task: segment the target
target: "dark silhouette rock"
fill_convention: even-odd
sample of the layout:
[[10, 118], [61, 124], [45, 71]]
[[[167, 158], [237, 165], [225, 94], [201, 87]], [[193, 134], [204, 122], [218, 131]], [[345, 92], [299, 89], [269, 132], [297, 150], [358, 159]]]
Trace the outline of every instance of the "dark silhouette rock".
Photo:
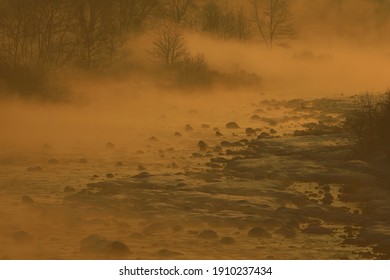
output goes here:
[[185, 127], [185, 130], [188, 131], [193, 131], [193, 127], [189, 124], [188, 123]]
[[113, 143], [109, 142], [107, 143], [106, 144], [106, 148], [107, 148], [111, 149], [115, 147]]
[[26, 195], [24, 195], [23, 197], [22, 195], [22, 200], [23, 204], [33, 204], [34, 202], [34, 201], [30, 196]]
[[204, 230], [200, 233], [199, 233], [198, 237], [200, 238], [207, 239], [216, 239], [218, 238], [218, 234], [213, 230]]
[[149, 138], [149, 140], [155, 142], [159, 140], [155, 137], [153, 136]]
[[42, 171], [42, 168], [38, 166], [35, 166], [27, 168], [28, 173], [29, 172], [33, 172]]
[[125, 257], [130, 254], [131, 254], [131, 252], [127, 245], [120, 241], [113, 241], [110, 245], [107, 252], [110, 257], [115, 258], [120, 258]]
[[110, 179], [110, 178], [114, 178], [114, 174], [110, 173], [108, 173], [107, 172], [106, 177]]
[[236, 243], [236, 240], [232, 237], [223, 237], [220, 241], [221, 244], [227, 245], [231, 245]]
[[166, 249], [162, 249], [158, 251], [158, 255], [165, 258], [178, 256], [179, 255], [183, 255], [183, 254], [179, 252], [173, 251]]
[[58, 160], [53, 158], [54, 159], [49, 159], [48, 162], [50, 164], [57, 164], [60, 162]]
[[76, 192], [76, 189], [72, 187], [68, 186], [65, 186], [64, 188], [64, 192], [67, 193], [71, 193]]
[[261, 117], [259, 115], [255, 114], [253, 115], [252, 115], [250, 119], [253, 120], [261, 120]]
[[245, 132], [246, 132], [247, 135], [255, 135], [256, 133], [254, 129], [250, 128], [246, 128]]
[[292, 238], [296, 237], [296, 233], [295, 232], [292, 228], [286, 227], [282, 227], [278, 229], [274, 232], [277, 234], [282, 236], [286, 238]]
[[226, 124], [226, 128], [229, 129], [238, 129], [240, 128], [238, 124], [235, 122], [230, 122]]
[[223, 135], [220, 131], [216, 131], [215, 135], [219, 137], [222, 137]]
[[197, 145], [201, 153], [202, 152], [207, 152], [207, 151], [209, 148], [207, 144], [203, 141], [201, 141], [203, 140], [199, 141]]
[[175, 131], [174, 136], [178, 137], [182, 136], [182, 134], [178, 132], [176, 132]]
[[324, 205], [331, 205], [334, 199], [334, 198], [329, 192], [325, 192], [322, 201]]
[[34, 238], [27, 232], [25, 231], [17, 231], [13, 233], [12, 234], [12, 239], [13, 239], [15, 243], [22, 244], [27, 244], [33, 242]]
[[141, 164], [139, 164], [137, 168], [139, 172], [140, 171], [144, 171], [147, 169]]
[[259, 238], [270, 238], [271, 236], [264, 228], [260, 227], [254, 227], [247, 233], [248, 237]]
[[302, 230], [303, 233], [312, 234], [324, 235], [328, 235], [333, 233], [333, 230], [329, 228], [326, 228], [319, 225], [309, 225], [308, 227]]
[[136, 175], [132, 176], [132, 178], [136, 178], [140, 179], [147, 178], [153, 175], [149, 174], [151, 173], [146, 172], [142, 172]]

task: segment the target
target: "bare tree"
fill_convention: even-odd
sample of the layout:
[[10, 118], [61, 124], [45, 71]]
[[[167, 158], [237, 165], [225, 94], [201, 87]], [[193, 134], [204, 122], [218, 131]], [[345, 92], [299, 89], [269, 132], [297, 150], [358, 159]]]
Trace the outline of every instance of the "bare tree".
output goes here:
[[268, 48], [272, 48], [275, 42], [278, 41], [291, 38], [293, 33], [292, 28], [290, 10], [290, 0], [250, 0], [253, 8], [253, 15], [256, 26], [261, 38], [264, 42]]
[[230, 8], [226, 5], [222, 6], [212, 2], [211, 2], [203, 6], [202, 17], [202, 31], [215, 34], [216, 35], [227, 39], [234, 38], [244, 41], [250, 38], [250, 26], [248, 22], [247, 18], [242, 7], [238, 10]]
[[90, 68], [99, 66], [104, 62], [110, 59], [114, 51], [117, 28], [114, 23], [116, 23], [114, 9], [114, 3], [109, 0], [73, 0], [75, 3], [75, 12], [76, 22], [74, 28], [77, 38], [76, 44], [77, 46], [79, 62], [83, 67]]
[[171, 26], [168, 26], [158, 33], [158, 34], [153, 42], [153, 48], [151, 52], [156, 58], [166, 66], [171, 67], [177, 65], [182, 61], [188, 56], [188, 52], [185, 43], [184, 38], [181, 34], [178, 29]]
[[174, 23], [179, 24], [183, 22], [190, 9], [194, 7], [195, 5], [193, 0], [166, 0], [165, 7], [167, 15]]
[[118, 4], [118, 15], [119, 25], [120, 31], [122, 35], [131, 32], [136, 32], [141, 30], [146, 20], [151, 14], [153, 10], [157, 7], [158, 0], [115, 0]]

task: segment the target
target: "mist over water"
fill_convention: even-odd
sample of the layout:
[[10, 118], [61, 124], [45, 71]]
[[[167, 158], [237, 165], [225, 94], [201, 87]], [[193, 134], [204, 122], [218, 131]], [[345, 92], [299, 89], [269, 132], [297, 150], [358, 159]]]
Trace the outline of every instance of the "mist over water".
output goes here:
[[[106, 31], [96, 45], [97, 60], [88, 60], [83, 46], [75, 45], [74, 57], [62, 66], [18, 65], [11, 79], [5, 63], [7, 56], [2, 50], [0, 60], [0, 245], [0, 259], [92, 258], [167, 259], [227, 258], [234, 259], [365, 259], [388, 258], [388, 202], [390, 198], [387, 180], [388, 161], [384, 156], [360, 157], [346, 141], [344, 123], [357, 95], [367, 92], [382, 93], [390, 87], [388, 72], [390, 65], [390, 1], [347, 0], [343, 1], [323, 0], [319, 1], [299, 0], [290, 1], [292, 36], [276, 38], [272, 48], [267, 48], [255, 24], [252, 1], [193, 1], [184, 20], [180, 21], [169, 13], [169, 1], [145, 16], [145, 20], [128, 33], [113, 33], [121, 42], [108, 60], [108, 49], [100, 50], [98, 46], [110, 43]], [[172, 64], [156, 51], [162, 33], [178, 40], [183, 56]], [[243, 14], [242, 29], [249, 28], [247, 33], [238, 35], [226, 27], [205, 25], [208, 10], [235, 23]], [[104, 19], [114, 15], [116, 5], [103, 0], [98, 8]], [[142, 5], [140, 1], [122, 1]], [[76, 23], [72, 32], [80, 32]], [[62, 0], [66, 8], [69, 0]]]

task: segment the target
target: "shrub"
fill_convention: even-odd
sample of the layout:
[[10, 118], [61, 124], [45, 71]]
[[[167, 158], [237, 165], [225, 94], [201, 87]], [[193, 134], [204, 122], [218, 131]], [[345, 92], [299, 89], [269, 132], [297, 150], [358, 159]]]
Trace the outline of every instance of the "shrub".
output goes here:
[[356, 145], [356, 150], [365, 155], [383, 153], [390, 159], [390, 89], [385, 94], [379, 95], [375, 95], [371, 93], [367, 93], [358, 97], [358, 98], [352, 109], [348, 112], [345, 124], [345, 127], [350, 134], [352, 140]]

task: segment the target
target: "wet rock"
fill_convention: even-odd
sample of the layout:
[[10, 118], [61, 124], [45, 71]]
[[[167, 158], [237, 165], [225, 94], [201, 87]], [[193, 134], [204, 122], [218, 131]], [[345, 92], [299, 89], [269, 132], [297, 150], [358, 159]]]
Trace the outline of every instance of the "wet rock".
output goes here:
[[120, 241], [113, 241], [110, 245], [107, 253], [108, 253], [109, 256], [115, 258], [120, 258], [125, 257], [130, 254], [131, 254], [131, 252], [127, 245]]
[[53, 158], [54, 159], [49, 159], [48, 162], [50, 164], [57, 164], [60, 162], [58, 160]]
[[30, 196], [26, 195], [24, 195], [23, 197], [22, 195], [22, 200], [23, 204], [33, 204], [34, 202], [34, 201]]
[[183, 227], [182, 225], [175, 225], [174, 227], [173, 225], [172, 231], [175, 232], [182, 232], [184, 228]]
[[131, 253], [127, 245], [120, 241], [111, 241], [101, 236], [97, 235], [89, 235], [89, 236], [81, 240], [80, 245], [80, 251], [85, 254], [102, 255], [116, 258], [117, 257], [125, 257]]
[[118, 166], [123, 166], [124, 165], [122, 161], [118, 161], [116, 162], [116, 166], [120, 167]]
[[296, 233], [295, 232], [292, 228], [288, 227], [282, 227], [278, 229], [275, 231], [275, 235], [276, 234], [280, 235], [286, 238], [292, 238], [296, 237]]
[[218, 157], [216, 158], [211, 158], [210, 161], [216, 163], [222, 163], [224, 164], [228, 162], [228, 159], [222, 157]]
[[151, 173], [146, 172], [142, 172], [136, 175], [132, 176], [132, 178], [139, 178], [137, 179], [147, 178], [153, 175], [149, 174]]
[[157, 223], [153, 223], [147, 226], [143, 231], [146, 235], [151, 235], [163, 232], [169, 230], [169, 226], [168, 225], [164, 223], [156, 222]]
[[210, 148], [209, 147], [205, 142], [201, 140], [202, 141], [199, 141], [197, 145], [201, 153], [202, 152], [208, 152], [206, 151]]
[[313, 224], [315, 225], [310, 225], [306, 228], [302, 230], [302, 233], [311, 234], [324, 235], [328, 235], [333, 233], [333, 230], [329, 228], [324, 227], [319, 225], [317, 225]]
[[207, 167], [214, 168], [222, 168], [224, 167], [216, 163], [210, 162], [209, 162], [205, 164]]
[[87, 159], [83, 158], [82, 157], [79, 161], [80, 164], [87, 164], [88, 163]]
[[255, 114], [251, 116], [250, 119], [253, 120], [261, 120], [261, 117], [259, 115]]
[[106, 148], [113, 149], [115, 146], [113, 143], [109, 142], [107, 143], [106, 144]]
[[28, 232], [24, 231], [17, 231], [13, 233], [12, 234], [12, 238], [14, 241], [15, 242], [19, 244], [27, 244], [33, 242], [34, 239]]
[[176, 137], [180, 137], [183, 135], [181, 133], [177, 132], [175, 132], [174, 135]]
[[271, 138], [272, 137], [269, 133], [263, 132], [261, 132], [261, 134], [257, 136], [257, 139], [262, 139]]
[[203, 155], [199, 153], [192, 153], [192, 157], [196, 158], [200, 158], [204, 156]]
[[188, 123], [185, 127], [185, 131], [193, 131], [193, 127], [189, 124]]
[[223, 237], [220, 241], [221, 244], [227, 245], [231, 245], [236, 243], [236, 240], [232, 237]]
[[240, 147], [244, 146], [241, 142], [237, 141], [235, 142], [223, 141], [219, 144], [223, 147], [227, 147], [232, 148]]
[[215, 127], [214, 126], [213, 131], [219, 131], [221, 130], [217, 127]]
[[106, 177], [110, 179], [110, 178], [114, 178], [114, 174], [110, 173], [108, 173], [107, 172]]
[[238, 129], [240, 128], [238, 124], [235, 122], [230, 122], [226, 124], [226, 128], [229, 129]]
[[220, 131], [216, 131], [215, 136], [222, 137], [223, 135]]
[[65, 186], [64, 188], [64, 192], [67, 193], [71, 193], [76, 192], [76, 189], [70, 186]]
[[246, 128], [245, 132], [246, 132], [247, 135], [252, 136], [250, 135], [255, 135], [256, 133], [254, 129], [252, 128]]
[[216, 146], [212, 148], [213, 151], [217, 153], [221, 153], [222, 151], [222, 147], [220, 146]]
[[270, 134], [276, 134], [278, 132], [274, 129], [270, 129]]
[[155, 137], [153, 136], [149, 138], [149, 140], [155, 142], [159, 140]]
[[271, 234], [267, 232], [264, 228], [260, 227], [254, 227], [247, 233], [248, 237], [259, 238], [270, 238], [271, 236]]
[[27, 168], [28, 173], [29, 172], [33, 172], [42, 171], [42, 168], [38, 166], [35, 166]]
[[137, 168], [139, 172], [140, 171], [144, 171], [147, 169], [141, 164], [139, 164]]
[[110, 241], [98, 235], [89, 235], [89, 236], [81, 240], [80, 245], [80, 251], [83, 253], [92, 254], [96, 254], [107, 253], [110, 247], [111, 243]]
[[171, 168], [179, 168], [179, 167], [174, 161], [171, 165]]
[[198, 237], [204, 239], [217, 239], [218, 237], [218, 233], [213, 230], [203, 230], [203, 231], [199, 233]]
[[133, 239], [141, 239], [145, 237], [143, 233], [138, 232], [134, 232], [130, 234], [129, 237]]
[[202, 128], [210, 128], [210, 125], [206, 124], [202, 124], [201, 127]]
[[324, 192], [324, 198], [323, 196], [322, 203], [325, 205], [331, 205], [334, 199], [332, 195], [330, 193], [326, 192], [325, 194]]
[[158, 255], [165, 258], [179, 256], [179, 255], [183, 255], [183, 254], [179, 252], [173, 251], [166, 249], [162, 249], [158, 251]]
[[137, 150], [136, 153], [139, 154], [144, 154], [144, 151], [140, 150]]

